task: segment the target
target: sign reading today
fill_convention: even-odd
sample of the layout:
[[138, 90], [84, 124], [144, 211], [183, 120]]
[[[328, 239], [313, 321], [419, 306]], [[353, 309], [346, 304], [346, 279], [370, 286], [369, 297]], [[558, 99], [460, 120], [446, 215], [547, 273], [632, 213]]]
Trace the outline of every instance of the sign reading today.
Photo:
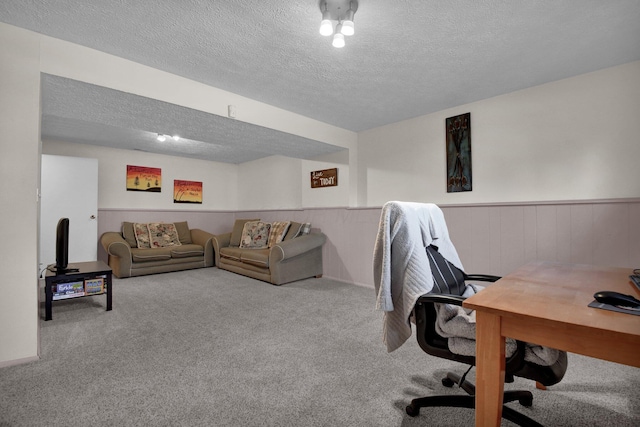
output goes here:
[[311, 188], [329, 187], [338, 185], [338, 168], [329, 169], [311, 172]]

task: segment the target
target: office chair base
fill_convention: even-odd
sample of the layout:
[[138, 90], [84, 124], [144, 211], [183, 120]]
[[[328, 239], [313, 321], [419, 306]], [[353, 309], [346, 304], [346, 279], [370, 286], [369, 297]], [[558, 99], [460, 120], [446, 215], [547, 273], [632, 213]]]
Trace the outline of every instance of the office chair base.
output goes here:
[[[407, 414], [412, 417], [419, 416], [420, 408], [427, 407], [460, 407], [464, 408], [475, 409], [475, 396], [465, 395], [452, 396], [448, 395], [446, 396], [430, 396], [414, 399], [405, 409]], [[518, 412], [507, 406], [503, 406], [502, 411], [502, 417], [522, 427], [543, 427], [542, 425], [525, 415]], [[512, 400], [518, 400], [517, 398]]]
[[[419, 416], [420, 408], [427, 407], [459, 407], [473, 409], [475, 408], [475, 386], [464, 379], [466, 374], [462, 376], [452, 373], [448, 373], [446, 377], [442, 380], [442, 384], [447, 387], [451, 387], [457, 384], [469, 395], [457, 395], [429, 396], [413, 399], [410, 404], [406, 408], [406, 412], [409, 416], [414, 417]], [[503, 418], [513, 422], [524, 427], [542, 427], [540, 424], [526, 416], [506, 406], [503, 406], [502, 414]], [[503, 393], [503, 403], [517, 401], [522, 405], [526, 407], [532, 406], [533, 402], [533, 396], [531, 392], [524, 390], [510, 390]]]

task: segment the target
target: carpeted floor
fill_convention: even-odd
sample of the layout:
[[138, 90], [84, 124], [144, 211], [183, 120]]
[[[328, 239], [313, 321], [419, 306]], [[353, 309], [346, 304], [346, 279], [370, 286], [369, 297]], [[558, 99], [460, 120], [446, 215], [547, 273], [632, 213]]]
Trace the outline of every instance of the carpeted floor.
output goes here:
[[[395, 352], [388, 354], [381, 340], [381, 313], [374, 310], [374, 290], [325, 279], [310, 279], [279, 287], [213, 268], [115, 280], [112, 312], [105, 312], [105, 296], [54, 302], [52, 322], [41, 321], [41, 359], [36, 362], [0, 369], [0, 426], [175, 426], [473, 426], [473, 410], [452, 408], [427, 408], [416, 418], [407, 417], [403, 409], [415, 396], [462, 392], [445, 388], [440, 381], [447, 370], [464, 371], [465, 366], [425, 355], [413, 339]], [[509, 404], [548, 426], [640, 426], [640, 369], [569, 354], [569, 371], [562, 382], [546, 391], [536, 390], [532, 381], [518, 380], [506, 388], [526, 388], [535, 395], [532, 409]], [[503, 426], [514, 425], [503, 420]]]

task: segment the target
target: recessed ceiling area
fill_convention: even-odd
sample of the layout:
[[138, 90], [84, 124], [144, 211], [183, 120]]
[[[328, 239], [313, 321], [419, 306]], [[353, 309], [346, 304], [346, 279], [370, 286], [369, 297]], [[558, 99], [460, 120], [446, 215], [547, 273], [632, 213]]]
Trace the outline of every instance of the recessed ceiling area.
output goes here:
[[[110, 0], [91, 1], [79, 0], [3, 0], [0, 4], [0, 21], [130, 60], [337, 127], [358, 132], [593, 71], [640, 60], [640, 3], [636, 0], [540, 0], [536, 1], [472, 0], [437, 1], [411, 0], [360, 0], [354, 20], [355, 35], [347, 37], [345, 48], [337, 49], [318, 32], [322, 17], [319, 0], [284, 1], [276, 0], [211, 1], [207, 0], [157, 0], [153, 2]], [[85, 101], [78, 99], [77, 111], [65, 114], [55, 86], [63, 83], [45, 81], [43, 133], [86, 143], [116, 144], [112, 140], [135, 138], [137, 149], [170, 150], [143, 140], [144, 133], [165, 132], [153, 118], [173, 115], [162, 102], [140, 101], [139, 119], [120, 122], [97, 118], [101, 105], [112, 104], [112, 108], [132, 102], [130, 94], [96, 88], [86, 108], [96, 113], [96, 118], [83, 115]], [[189, 109], [178, 108], [178, 116], [195, 129], [181, 150], [197, 157], [201, 146], [216, 152], [217, 161], [242, 162], [267, 154], [280, 154], [303, 158], [331, 148], [321, 143]], [[87, 89], [65, 82], [75, 93]]]
[[[237, 164], [274, 155], [305, 159], [344, 150], [344, 148], [283, 132], [153, 99], [52, 75], [42, 74], [42, 138], [47, 139], [104, 146], [115, 148], [140, 150], [162, 154]], [[179, 135], [180, 139], [176, 141], [170, 138], [162, 142], [157, 140], [158, 134]]]

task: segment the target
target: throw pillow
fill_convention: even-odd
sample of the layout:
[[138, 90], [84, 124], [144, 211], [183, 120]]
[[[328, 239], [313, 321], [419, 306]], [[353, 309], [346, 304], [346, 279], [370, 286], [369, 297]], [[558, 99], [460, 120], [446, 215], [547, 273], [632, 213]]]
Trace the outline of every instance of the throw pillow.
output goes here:
[[123, 222], [122, 227], [122, 231], [123, 237], [132, 249], [133, 248], [137, 248], [138, 242], [137, 244], [136, 236], [134, 230], [134, 224], [131, 222]]
[[175, 222], [174, 224], [177, 231], [179, 240], [181, 244], [191, 244], [192, 242], [190, 231], [187, 221], [182, 221], [184, 222]]
[[311, 223], [303, 223], [297, 236], [295, 237], [297, 237], [309, 234], [311, 229]]
[[302, 225], [301, 223], [293, 221], [291, 221], [290, 226], [284, 238], [282, 239], [285, 241], [290, 240], [296, 237], [298, 234]]
[[234, 225], [230, 239], [229, 247], [238, 247], [240, 244], [245, 223], [252, 221], [259, 221], [259, 219], [236, 219]]
[[253, 248], [255, 249], [267, 247], [271, 224], [258, 221], [245, 222], [243, 229], [242, 236], [240, 244], [240, 248]]
[[149, 223], [148, 225], [150, 241], [150, 248], [156, 248], [181, 245], [175, 225], [172, 223]]
[[276, 244], [282, 241], [288, 230], [290, 225], [290, 221], [276, 221], [271, 224], [271, 229], [269, 234], [268, 243], [268, 247], [271, 248]]
[[147, 224], [138, 223], [134, 223], [133, 225], [137, 247], [138, 248], [151, 248], [150, 243], [149, 230]]

